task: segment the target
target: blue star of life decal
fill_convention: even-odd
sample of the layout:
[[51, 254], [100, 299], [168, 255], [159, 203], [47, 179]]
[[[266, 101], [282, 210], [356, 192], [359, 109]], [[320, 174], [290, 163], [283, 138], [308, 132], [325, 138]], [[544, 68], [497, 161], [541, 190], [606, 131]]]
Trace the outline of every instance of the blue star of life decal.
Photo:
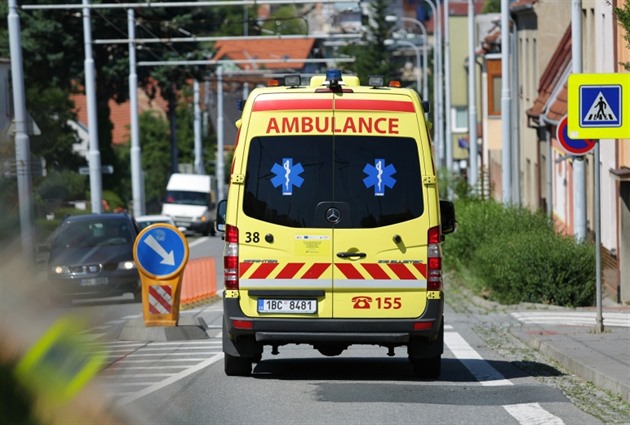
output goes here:
[[293, 165], [293, 158], [282, 158], [282, 164], [274, 163], [271, 171], [276, 176], [271, 179], [271, 182], [275, 188], [282, 186], [282, 196], [291, 196], [293, 192], [293, 186], [300, 188], [304, 180], [300, 175], [304, 170], [304, 169], [301, 163]]
[[391, 176], [396, 173], [395, 167], [391, 164], [385, 166], [385, 159], [375, 159], [375, 165], [367, 164], [362, 171], [369, 176], [363, 179], [366, 188], [374, 187], [374, 196], [384, 196], [385, 192], [385, 187], [392, 188], [396, 184], [396, 180]]

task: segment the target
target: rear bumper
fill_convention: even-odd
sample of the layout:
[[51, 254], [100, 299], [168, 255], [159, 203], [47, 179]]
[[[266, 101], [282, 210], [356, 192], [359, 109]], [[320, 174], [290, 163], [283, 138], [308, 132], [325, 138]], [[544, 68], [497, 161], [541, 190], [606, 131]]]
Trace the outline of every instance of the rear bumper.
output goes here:
[[[405, 319], [328, 319], [255, 318], [244, 316], [237, 298], [224, 298], [224, 326], [231, 340], [247, 339], [253, 342], [264, 345], [275, 345], [307, 343], [311, 344], [324, 343], [375, 344], [398, 346], [403, 345], [408, 345], [412, 339], [435, 340], [440, 333], [443, 317], [444, 302], [443, 297], [438, 300], [428, 300], [426, 310], [419, 318]], [[235, 321], [240, 322], [251, 322], [251, 329], [243, 329], [243, 326], [234, 326]], [[414, 325], [423, 324], [422, 329], [414, 329]]]

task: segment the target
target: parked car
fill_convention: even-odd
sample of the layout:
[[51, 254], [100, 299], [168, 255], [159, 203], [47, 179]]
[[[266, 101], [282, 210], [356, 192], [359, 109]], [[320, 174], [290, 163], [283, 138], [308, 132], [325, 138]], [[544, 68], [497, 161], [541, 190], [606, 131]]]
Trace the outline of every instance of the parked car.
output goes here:
[[139, 228], [134, 218], [124, 212], [120, 214], [92, 214], [69, 217], [63, 220], [51, 237], [47, 270], [49, 283], [52, 291], [66, 300], [78, 297], [92, 297], [113, 296], [131, 293], [136, 300], [141, 300], [141, 283], [139, 273], [133, 259], [133, 247], [135, 239], [139, 232]]
[[135, 219], [141, 230], [153, 224], [160, 223], [168, 224], [172, 225], [176, 227], [174, 220], [170, 216], [162, 215], [145, 215], [141, 216], [137, 216]]

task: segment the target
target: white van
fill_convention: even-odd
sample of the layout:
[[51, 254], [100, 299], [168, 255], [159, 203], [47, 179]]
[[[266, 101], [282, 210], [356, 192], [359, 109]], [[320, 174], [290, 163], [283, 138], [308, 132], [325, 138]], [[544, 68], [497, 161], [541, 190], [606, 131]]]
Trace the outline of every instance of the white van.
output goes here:
[[169, 216], [175, 221], [175, 225], [183, 231], [194, 233], [199, 233], [205, 236], [215, 234], [214, 223], [216, 219], [216, 180], [208, 175], [204, 175], [175, 173], [170, 176], [167, 186], [161, 214]]

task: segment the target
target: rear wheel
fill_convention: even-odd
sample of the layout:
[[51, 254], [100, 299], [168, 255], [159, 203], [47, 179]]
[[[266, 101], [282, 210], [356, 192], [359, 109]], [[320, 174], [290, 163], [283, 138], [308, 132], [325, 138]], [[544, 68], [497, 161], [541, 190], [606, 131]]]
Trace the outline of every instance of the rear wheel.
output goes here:
[[434, 380], [439, 378], [441, 371], [441, 356], [434, 356], [436, 357], [424, 358], [415, 358], [411, 359], [413, 366], [414, 374], [417, 378]]
[[253, 358], [239, 357], [233, 356], [224, 352], [224, 370], [227, 376], [249, 376], [251, 373]]

